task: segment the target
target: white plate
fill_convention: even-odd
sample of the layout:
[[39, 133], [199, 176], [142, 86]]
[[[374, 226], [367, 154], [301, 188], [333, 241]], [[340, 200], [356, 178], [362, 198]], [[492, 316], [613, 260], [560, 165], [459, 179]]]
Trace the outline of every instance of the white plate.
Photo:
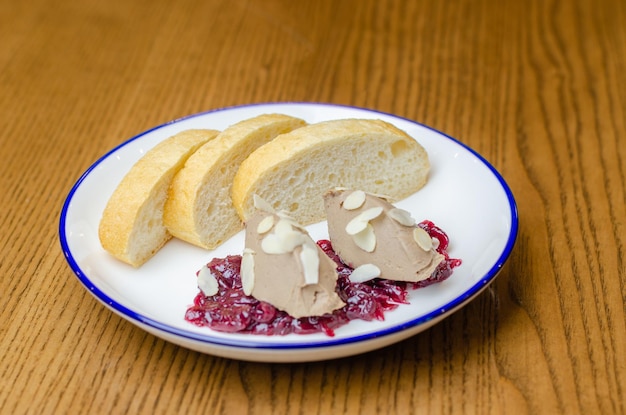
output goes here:
[[[228, 108], [194, 115], [159, 126], [136, 136], [106, 154], [89, 168], [71, 189], [63, 207], [60, 220], [60, 241], [67, 261], [87, 290], [112, 311], [158, 337], [190, 349], [218, 356], [252, 361], [281, 362], [313, 361], [343, 357], [377, 349], [410, 337], [432, 326], [473, 299], [494, 279], [511, 252], [517, 235], [518, 219], [515, 201], [509, 188], [498, 172], [477, 153], [454, 139], [416, 122], [376, 111], [344, 106], [306, 103], [271, 103]], [[97, 234], [98, 224], [106, 202], [119, 182], [134, 163], [154, 145], [179, 131], [195, 128], [223, 129], [241, 120], [264, 113], [283, 113], [302, 118], [311, 123], [338, 118], [371, 118], [385, 120], [406, 131], [426, 148], [432, 165], [429, 181], [423, 189], [396, 205], [412, 212], [416, 220], [429, 219], [446, 231], [450, 238], [450, 256], [464, 261], [447, 281], [410, 292], [409, 303], [387, 313], [385, 321], [354, 321], [336, 330], [334, 338], [324, 334], [271, 336], [221, 333], [192, 325], [183, 319], [197, 292], [195, 272], [212, 258], [241, 253], [243, 246], [243, 231], [211, 253], [174, 239], [140, 269], [134, 269], [112, 258], [101, 248]], [[308, 228], [314, 240], [326, 237], [325, 224], [317, 224]]]

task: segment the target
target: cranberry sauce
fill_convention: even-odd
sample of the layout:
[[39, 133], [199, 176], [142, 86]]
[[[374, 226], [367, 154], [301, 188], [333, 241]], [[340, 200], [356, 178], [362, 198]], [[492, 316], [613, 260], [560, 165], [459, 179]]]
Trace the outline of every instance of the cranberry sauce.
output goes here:
[[370, 321], [375, 319], [384, 321], [384, 312], [397, 308], [399, 304], [407, 303], [408, 290], [422, 287], [447, 279], [452, 273], [452, 269], [460, 265], [461, 260], [449, 258], [447, 251], [449, 241], [447, 235], [430, 221], [423, 221], [419, 225], [438, 241], [437, 251], [446, 257], [429, 279], [415, 283], [409, 283], [378, 279], [362, 283], [354, 283], [349, 280], [352, 269], [344, 264], [332, 248], [330, 240], [322, 240], [317, 243], [327, 255], [337, 263], [338, 279], [336, 291], [346, 305], [332, 313], [317, 317], [308, 317], [296, 319], [271, 305], [244, 294], [241, 283], [240, 272], [241, 256], [235, 255], [220, 259], [214, 259], [207, 265], [218, 282], [219, 290], [217, 294], [207, 297], [200, 291], [194, 300], [194, 305], [189, 308], [184, 316], [186, 320], [198, 326], [206, 326], [217, 331], [270, 335], [283, 335], [291, 333], [305, 334], [322, 332], [330, 336], [334, 336], [334, 329], [356, 319]]

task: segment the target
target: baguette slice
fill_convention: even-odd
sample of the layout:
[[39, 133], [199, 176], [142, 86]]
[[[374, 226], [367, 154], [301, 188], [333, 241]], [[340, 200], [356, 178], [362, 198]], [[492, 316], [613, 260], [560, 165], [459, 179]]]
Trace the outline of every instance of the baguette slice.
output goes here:
[[108, 201], [99, 224], [99, 239], [104, 249], [117, 258], [135, 267], [139, 267], [155, 254], [171, 237], [163, 223], [163, 211], [170, 184], [174, 176], [184, 164], [188, 157], [204, 144], [217, 136], [220, 132], [213, 130], [186, 130], [159, 143], [134, 164], [115, 190]]
[[227, 128], [214, 139], [204, 145], [188, 159], [185, 165], [174, 178], [165, 207], [164, 222], [169, 231], [176, 237], [206, 249], [214, 249], [227, 239], [242, 229], [242, 224], [232, 204], [230, 196], [233, 178], [242, 161], [254, 150], [278, 135], [306, 125], [301, 119], [279, 114], [266, 114], [242, 121]]
[[430, 165], [426, 151], [417, 141], [398, 128], [380, 120], [352, 119], [342, 119], [313, 124], [280, 136], [255, 151], [243, 162], [234, 179], [232, 196], [233, 202], [241, 219], [246, 222], [254, 210], [254, 194], [267, 201], [275, 210], [284, 210], [298, 222], [305, 225], [321, 221], [325, 218], [323, 195], [329, 188], [340, 187], [363, 190], [370, 193], [383, 194], [395, 200], [401, 199], [417, 191], [426, 183]]

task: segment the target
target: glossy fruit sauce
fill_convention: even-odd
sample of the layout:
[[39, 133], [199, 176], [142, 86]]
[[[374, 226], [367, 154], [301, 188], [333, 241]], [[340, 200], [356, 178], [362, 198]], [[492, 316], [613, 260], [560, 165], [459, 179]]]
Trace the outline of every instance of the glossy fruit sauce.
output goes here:
[[346, 305], [330, 314], [317, 317], [294, 318], [270, 304], [245, 295], [242, 288], [240, 274], [241, 256], [235, 255], [213, 260], [207, 265], [218, 282], [219, 289], [218, 294], [206, 297], [201, 290], [194, 300], [194, 304], [186, 312], [185, 319], [195, 325], [209, 327], [217, 331], [270, 335], [283, 335], [291, 333], [304, 334], [322, 332], [329, 336], [334, 336], [334, 329], [356, 319], [370, 321], [375, 319], [384, 321], [384, 313], [407, 302], [408, 290], [422, 287], [445, 280], [452, 274], [454, 268], [461, 264], [461, 260], [450, 258], [447, 252], [449, 239], [442, 230], [429, 221], [424, 221], [417, 225], [429, 233], [431, 237], [438, 240], [437, 251], [445, 257], [430, 278], [416, 283], [411, 283], [377, 279], [363, 283], [354, 283], [349, 280], [352, 269], [344, 264], [332, 248], [330, 241], [321, 239], [318, 244], [327, 255], [337, 263], [338, 278], [336, 291]]

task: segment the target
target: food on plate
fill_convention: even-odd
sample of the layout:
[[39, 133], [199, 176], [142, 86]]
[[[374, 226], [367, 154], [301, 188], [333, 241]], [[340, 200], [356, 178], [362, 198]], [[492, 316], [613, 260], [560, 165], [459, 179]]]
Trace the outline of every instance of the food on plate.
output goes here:
[[[231, 255], [225, 258], [215, 258], [197, 272], [197, 282], [200, 290], [185, 315], [186, 320], [198, 326], [206, 326], [218, 331], [269, 335], [302, 334], [321, 332], [333, 337], [335, 329], [353, 320], [384, 320], [384, 313], [408, 301], [409, 290], [426, 286], [447, 279], [462, 261], [448, 257], [447, 249], [449, 241], [447, 235], [430, 221], [423, 221], [417, 224], [408, 212], [396, 208], [383, 198], [360, 191], [334, 189], [326, 193], [329, 227], [338, 227], [337, 232], [329, 232], [331, 239], [337, 233], [341, 233], [338, 244], [333, 240], [321, 240], [315, 244], [303, 227], [284, 212], [277, 212], [261, 198], [254, 197], [255, 212], [246, 223], [245, 247], [242, 255]], [[343, 258], [335, 246], [348, 245], [342, 252], [357, 250], [365, 252], [363, 265], [355, 266]], [[372, 246], [369, 234], [356, 241], [349, 239], [359, 233], [351, 231], [372, 228], [377, 238]], [[389, 265], [389, 261], [399, 261], [398, 266]], [[384, 250], [377, 244], [390, 244]], [[375, 273], [368, 272], [371, 267], [377, 268]], [[399, 254], [390, 250], [408, 251]], [[398, 236], [399, 242], [392, 240]]]
[[189, 156], [205, 143], [215, 138], [219, 132], [214, 130], [187, 130], [166, 139], [147, 152], [138, 162], [134, 164], [117, 187], [108, 201], [99, 224], [98, 234], [102, 247], [115, 257], [135, 267], [139, 267], [155, 254], [171, 237], [163, 222], [163, 210], [170, 184], [174, 176], [183, 165]]
[[233, 178], [242, 161], [258, 147], [279, 135], [306, 125], [301, 119], [281, 114], [266, 114], [246, 119], [229, 127], [220, 133], [215, 139], [208, 142], [193, 154], [174, 178], [165, 206], [164, 215], [164, 223], [171, 234], [178, 238], [207, 249], [213, 249], [243, 228], [242, 224], [233, 206], [230, 196]]
[[325, 216], [322, 195], [330, 188], [338, 186], [359, 189], [373, 193], [383, 193], [398, 201], [420, 189], [426, 182], [430, 166], [427, 153], [421, 145], [403, 131], [384, 121], [367, 119], [341, 119], [312, 124], [281, 135], [254, 151], [242, 163], [233, 180], [232, 195], [233, 203], [241, 219], [245, 222], [254, 211], [253, 195], [258, 195], [277, 210], [285, 210], [300, 223], [306, 225], [323, 220]]
[[311, 316], [320, 316], [333, 311], [345, 305], [335, 291], [337, 280], [336, 264], [322, 251], [304, 228], [283, 212], [274, 212], [271, 208], [259, 207], [246, 223], [245, 246], [242, 257], [241, 268], [242, 287], [245, 294], [266, 302], [296, 318]]
[[354, 269], [350, 280], [360, 283], [377, 277], [391, 280], [415, 282], [427, 279], [444, 259], [443, 255], [437, 252], [433, 239], [425, 230], [418, 226], [411, 214], [405, 210], [397, 208], [383, 197], [367, 193], [361, 190], [333, 189], [324, 194], [324, 202], [327, 215], [329, 236], [335, 251], [344, 262]]

